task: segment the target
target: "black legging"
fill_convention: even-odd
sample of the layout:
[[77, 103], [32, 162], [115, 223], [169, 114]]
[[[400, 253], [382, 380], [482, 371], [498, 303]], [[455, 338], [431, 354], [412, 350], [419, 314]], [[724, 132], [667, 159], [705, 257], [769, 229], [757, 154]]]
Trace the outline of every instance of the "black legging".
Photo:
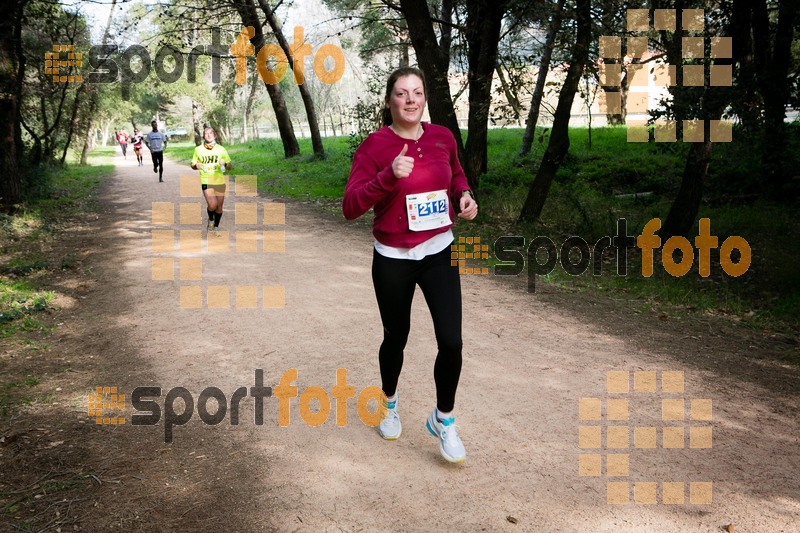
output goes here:
[[163, 151], [151, 151], [151, 155], [154, 166], [154, 169], [158, 169], [160, 179], [163, 174]]
[[441, 412], [452, 412], [462, 364], [462, 316], [460, 278], [457, 266], [451, 266], [451, 251], [448, 247], [441, 252], [418, 261], [388, 258], [375, 251], [373, 256], [372, 271], [373, 282], [384, 330], [384, 339], [379, 350], [379, 360], [383, 391], [388, 397], [395, 394], [403, 362], [403, 354], [410, 328], [411, 307], [416, 284], [420, 285], [433, 319], [438, 351], [434, 367], [434, 375], [437, 393], [437, 406]]

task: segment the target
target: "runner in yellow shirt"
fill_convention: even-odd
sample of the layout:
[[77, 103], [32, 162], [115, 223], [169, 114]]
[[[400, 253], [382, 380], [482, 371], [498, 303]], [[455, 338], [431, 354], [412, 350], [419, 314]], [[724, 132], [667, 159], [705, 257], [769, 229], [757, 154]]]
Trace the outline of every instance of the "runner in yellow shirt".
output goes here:
[[226, 189], [224, 171], [232, 169], [231, 160], [225, 148], [216, 143], [214, 130], [210, 127], [205, 127], [203, 134], [204, 143], [196, 147], [192, 159], [191, 168], [200, 171], [200, 176], [202, 191], [207, 203], [208, 223], [208, 229], [209, 233], [213, 231], [219, 236], [219, 225], [223, 211], [223, 205]]

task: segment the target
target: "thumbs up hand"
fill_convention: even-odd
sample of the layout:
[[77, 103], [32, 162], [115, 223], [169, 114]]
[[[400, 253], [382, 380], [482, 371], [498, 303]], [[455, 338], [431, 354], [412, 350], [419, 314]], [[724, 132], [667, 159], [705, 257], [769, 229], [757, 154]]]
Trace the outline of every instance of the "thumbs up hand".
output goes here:
[[408, 149], [408, 144], [405, 144], [403, 148], [396, 158], [392, 161], [392, 169], [396, 178], [399, 179], [407, 178], [413, 170], [414, 164], [414, 158], [405, 155]]

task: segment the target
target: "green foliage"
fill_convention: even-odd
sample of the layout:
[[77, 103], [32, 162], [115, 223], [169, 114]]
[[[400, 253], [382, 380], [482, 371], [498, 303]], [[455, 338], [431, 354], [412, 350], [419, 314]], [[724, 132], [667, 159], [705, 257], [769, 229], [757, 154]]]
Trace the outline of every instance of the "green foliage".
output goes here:
[[13, 411], [19, 409], [20, 406], [30, 405], [36, 401], [37, 397], [29, 393], [28, 390], [35, 387], [41, 383], [40, 379], [30, 374], [19, 380], [3, 384], [0, 388], [0, 416], [5, 417], [9, 416]]
[[354, 15], [362, 21], [358, 26], [360, 34], [359, 45], [359, 57], [366, 63], [376, 64], [383, 63], [379, 60], [388, 57], [386, 63], [396, 65], [401, 46], [411, 46], [401, 44], [407, 33], [406, 21], [397, 10], [381, 2], [362, 2], [358, 0], [323, 0], [324, 5], [333, 12], [352, 20]]
[[[570, 130], [571, 150], [552, 186], [540, 223], [535, 226], [517, 226], [516, 220], [545, 146], [546, 129], [541, 131], [542, 142], [532, 156], [522, 161], [516, 157], [522, 132], [514, 129], [494, 129], [489, 132], [489, 172], [482, 176], [478, 200], [482, 212], [474, 222], [457, 221], [456, 233], [465, 236], [480, 236], [484, 242], [493, 243], [500, 235], [523, 235], [528, 243], [534, 236], [544, 235], [561, 244], [570, 235], [580, 236], [592, 246], [601, 237], [615, 235], [617, 219], [626, 218], [629, 235], [638, 235], [646, 222], [655, 217], [664, 220], [679, 186], [687, 148], [685, 144], [628, 143], [625, 128], [595, 128], [592, 132], [592, 149], [588, 145], [588, 129], [574, 128]], [[711, 277], [699, 277], [696, 258], [691, 273], [679, 279], [668, 275], [658, 261], [653, 278], [643, 278], [637, 248], [630, 252], [627, 276], [616, 276], [615, 255], [607, 250], [603, 257], [603, 276], [597, 277], [589, 271], [578, 277], [569, 276], [559, 267], [545, 280], [570, 290], [612, 292], [619, 298], [641, 300], [648, 309], [666, 305], [688, 312], [710, 312], [739, 316], [755, 327], [785, 328], [800, 323], [800, 279], [796, 272], [800, 251], [795, 244], [800, 238], [800, 225], [788, 207], [766, 204], [737, 191], [758, 190], [759, 152], [749, 149], [749, 138], [736, 136], [733, 143], [718, 143], [700, 216], [711, 219], [711, 230], [721, 244], [730, 235], [741, 235], [750, 243], [753, 255], [752, 266], [742, 278], [731, 278], [722, 271], [717, 254], [712, 253]], [[326, 159], [317, 161], [305, 155], [285, 160], [279, 139], [255, 141], [229, 148], [236, 173], [256, 174], [262, 193], [294, 198], [315, 199], [333, 205], [341, 197], [349, 171], [352, 140], [343, 137], [325, 139]], [[176, 146], [173, 153], [188, 163], [194, 146]], [[800, 135], [798, 128], [791, 128], [790, 146], [796, 146]], [[301, 152], [311, 153], [309, 140], [301, 140]]]
[[[19, 110], [22, 122], [16, 126], [21, 128], [22, 139], [26, 149], [22, 163], [29, 163], [33, 166], [60, 160], [74, 126], [71, 122], [72, 112], [81, 110], [77, 83], [64, 83], [54, 80], [44, 61], [45, 54], [53, 51], [53, 45], [72, 45], [77, 50], [86, 50], [90, 45], [90, 31], [83, 16], [66, 9], [58, 3], [28, 2], [25, 6], [20, 45], [25, 67]], [[60, 75], [74, 75], [79, 73], [76, 68], [63, 66], [59, 70]]]
[[[0, 275], [0, 337], [10, 337], [22, 332], [47, 332], [52, 328], [40, 318], [48, 312], [56, 294], [52, 291], [42, 288], [54, 268], [73, 268], [76, 262], [74, 253], [67, 253], [63, 258], [48, 258], [43, 250], [53, 240], [61, 225], [68, 219], [83, 214], [95, 204], [97, 191], [103, 177], [109, 174], [113, 169], [112, 165], [82, 166], [44, 166], [38, 168], [39, 187], [36, 195], [30, 194], [15, 216], [0, 215]], [[104, 162], [106, 154], [114, 152], [112, 148], [97, 151], [98, 157], [93, 157], [92, 162]]]
[[[310, 139], [300, 139], [301, 153], [308, 154], [287, 159], [283, 157], [283, 147], [280, 139], [266, 139], [251, 141], [226, 147], [232, 159], [233, 169], [230, 174], [254, 174], [258, 176], [258, 190], [287, 197], [309, 199], [333, 199], [341, 197], [348, 176], [350, 164], [348, 142], [346, 138], [337, 137], [323, 139], [326, 156], [323, 160], [312, 155]], [[178, 159], [188, 165], [195, 146], [187, 142], [170, 146], [170, 156]]]
[[357, 131], [350, 132], [348, 142], [350, 161], [352, 159], [357, 148], [369, 134], [378, 129], [381, 125], [378, 118], [380, 115], [381, 105], [366, 101], [359, 97], [356, 103], [351, 109], [351, 116], [356, 122]]
[[[0, 333], [4, 330], [6, 324], [24, 317], [30, 316], [36, 313], [47, 309], [54, 296], [52, 291], [38, 292], [28, 283], [24, 281], [11, 281], [0, 284]], [[36, 266], [36, 269], [46, 268], [47, 264]], [[28, 274], [31, 270], [22, 270], [21, 275]], [[1, 274], [9, 274], [8, 270]], [[2, 336], [7, 336], [1, 333]]]

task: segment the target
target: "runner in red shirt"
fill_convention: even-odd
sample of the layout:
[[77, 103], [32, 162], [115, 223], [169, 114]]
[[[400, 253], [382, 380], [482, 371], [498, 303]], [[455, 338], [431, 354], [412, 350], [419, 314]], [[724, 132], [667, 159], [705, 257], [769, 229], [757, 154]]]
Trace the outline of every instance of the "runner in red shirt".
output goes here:
[[128, 142], [128, 136], [124, 130], [118, 133], [118, 141], [122, 150], [123, 155], [124, 159], [128, 159], [126, 155]]
[[466, 450], [456, 431], [453, 407], [462, 365], [462, 311], [460, 281], [458, 267], [451, 264], [452, 225], [455, 215], [471, 221], [477, 214], [477, 207], [458, 159], [456, 142], [451, 132], [442, 126], [421, 122], [427, 96], [424, 75], [419, 69], [406, 67], [397, 70], [388, 78], [385, 97], [384, 127], [372, 134], [360, 145], [355, 154], [343, 200], [343, 213], [348, 220], [356, 219], [372, 208], [374, 212], [373, 233], [375, 238], [372, 269], [373, 282], [384, 331], [384, 338], [379, 351], [380, 370], [387, 411], [378, 428], [383, 439], [394, 440], [401, 435], [401, 426], [397, 409], [397, 386], [403, 362], [403, 353], [410, 329], [411, 306], [416, 284], [422, 289], [433, 320], [438, 350], [434, 368], [437, 398], [437, 405], [427, 418], [426, 427], [439, 441], [439, 452], [451, 463], [465, 460]]

